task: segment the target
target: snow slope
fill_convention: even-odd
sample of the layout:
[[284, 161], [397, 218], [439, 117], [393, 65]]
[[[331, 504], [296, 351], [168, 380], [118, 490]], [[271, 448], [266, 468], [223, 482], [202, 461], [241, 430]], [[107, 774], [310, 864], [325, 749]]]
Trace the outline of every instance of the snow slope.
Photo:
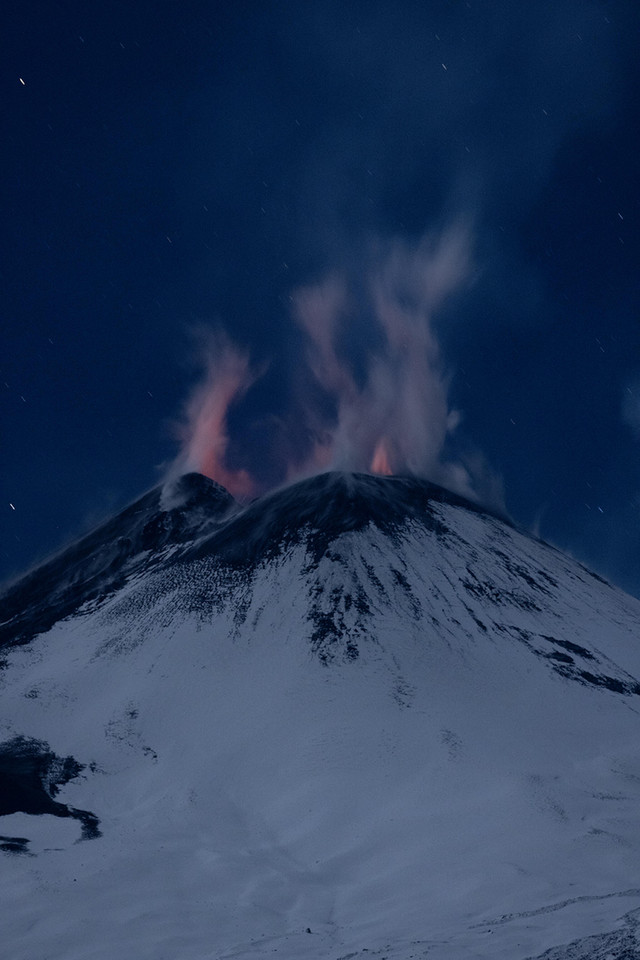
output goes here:
[[242, 509], [213, 483], [187, 476], [173, 491], [154, 492], [10, 590], [1, 601], [3, 650], [0, 779], [5, 774], [0, 934], [11, 960], [109, 960], [117, 956], [153, 960], [285, 957], [291, 960], [359, 957], [501, 960], [640, 957], [636, 920], [640, 915], [640, 605], [555, 550], [421, 479], [329, 474], [302, 482]]

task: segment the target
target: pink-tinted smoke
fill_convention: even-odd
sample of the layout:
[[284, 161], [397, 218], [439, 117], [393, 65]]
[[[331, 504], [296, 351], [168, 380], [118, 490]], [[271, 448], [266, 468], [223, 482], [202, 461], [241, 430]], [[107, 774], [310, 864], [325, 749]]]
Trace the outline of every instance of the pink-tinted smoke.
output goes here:
[[[320, 283], [293, 293], [294, 315], [307, 337], [309, 367], [338, 410], [335, 424], [323, 428], [304, 469], [308, 472], [329, 467], [386, 474], [408, 472], [422, 475], [472, 496], [472, 480], [463, 464], [448, 460], [444, 454], [446, 439], [455, 429], [461, 417], [448, 404], [448, 382], [433, 329], [433, 317], [447, 298], [471, 280], [473, 269], [469, 229], [457, 224], [438, 236], [427, 236], [414, 245], [400, 240], [371, 251], [367, 264], [358, 277], [358, 292], [382, 337], [382, 346], [367, 354], [364, 376], [356, 377], [348, 361], [340, 354], [340, 335], [351, 322], [355, 304], [352, 287], [346, 275], [333, 275]], [[307, 421], [313, 425], [317, 418], [314, 410], [306, 410]]]
[[[331, 468], [384, 474], [415, 473], [465, 495], [498, 503], [499, 489], [479, 453], [456, 458], [446, 452], [461, 418], [448, 402], [449, 383], [434, 330], [434, 318], [447, 300], [472, 280], [474, 273], [470, 231], [465, 224], [455, 224], [445, 231], [413, 243], [401, 241], [373, 244], [354, 270], [333, 273], [320, 281], [291, 292], [292, 318], [304, 333], [305, 355], [295, 358], [297, 370], [288, 419], [281, 421], [281, 437], [285, 435], [287, 422], [297, 424], [296, 436], [305, 438], [305, 443], [282, 442], [283, 462], [278, 464], [278, 477], [289, 481]], [[267, 485], [249, 452], [243, 462], [254, 467], [232, 468], [229, 464], [229, 412], [258, 378], [245, 356], [225, 336], [211, 335], [205, 343], [205, 379], [195, 391], [187, 407], [178, 470], [196, 469], [221, 483], [235, 496], [243, 499], [264, 491]], [[367, 316], [369, 328], [362, 328], [362, 316]], [[354, 343], [354, 331], [360, 330], [360, 342]]]
[[255, 381], [255, 375], [251, 372], [247, 356], [233, 346], [224, 335], [219, 333], [202, 336], [205, 379], [196, 389], [187, 404], [185, 422], [180, 429], [182, 448], [178, 464], [180, 472], [197, 471], [221, 484], [237, 498], [244, 499], [254, 495], [257, 489], [256, 481], [246, 469], [232, 469], [227, 462], [229, 441], [228, 430], [228, 417], [231, 406], [242, 397]]

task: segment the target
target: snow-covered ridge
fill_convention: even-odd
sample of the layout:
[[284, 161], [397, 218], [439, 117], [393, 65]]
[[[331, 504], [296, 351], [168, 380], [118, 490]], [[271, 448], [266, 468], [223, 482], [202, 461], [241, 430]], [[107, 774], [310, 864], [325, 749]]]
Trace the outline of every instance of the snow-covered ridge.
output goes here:
[[99, 601], [117, 589], [141, 569], [214, 554], [230, 564], [253, 564], [264, 556], [277, 554], [284, 546], [311, 536], [316, 549], [322, 549], [343, 531], [361, 529], [370, 522], [387, 531], [413, 517], [423, 524], [431, 522], [430, 502], [457, 503], [472, 511], [479, 508], [437, 486], [416, 478], [382, 478], [363, 475], [328, 473], [306, 480], [258, 500], [243, 509], [223, 487], [194, 472], [151, 491], [117, 515], [9, 587], [0, 599], [0, 645], [25, 642], [90, 601]]
[[228, 516], [237, 505], [229, 493], [217, 484], [198, 474], [188, 474], [174, 481], [169, 492], [163, 486], [150, 491], [111, 519], [8, 587], [0, 599], [0, 645], [26, 642], [89, 601], [98, 601], [117, 589], [142, 568], [149, 569], [209, 531]]
[[[387, 957], [391, 960], [579, 960], [640, 957], [637, 934], [640, 911], [640, 605], [549, 546], [524, 535], [502, 520], [418, 479], [324, 475], [275, 493], [241, 509], [219, 488], [200, 478], [184, 478], [191, 495], [154, 493], [51, 562], [40, 594], [36, 578], [15, 606], [1, 679], [0, 769], [3, 938], [11, 958], [174, 960], [253, 960], [275, 955], [291, 960]], [[2, 794], [3, 775], [13, 786]]]

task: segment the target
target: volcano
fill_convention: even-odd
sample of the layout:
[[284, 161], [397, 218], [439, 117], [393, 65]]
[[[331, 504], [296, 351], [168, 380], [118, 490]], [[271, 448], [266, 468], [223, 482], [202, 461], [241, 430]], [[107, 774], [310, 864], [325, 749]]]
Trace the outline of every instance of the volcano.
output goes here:
[[332, 473], [316, 476], [242, 506], [214, 482], [194, 474], [157, 489], [8, 588], [0, 600], [2, 710], [0, 718], [0, 875], [3, 951], [14, 960], [114, 960], [229, 960], [233, 958], [440, 960], [616, 960], [640, 958], [640, 603], [508, 521], [421, 479]]

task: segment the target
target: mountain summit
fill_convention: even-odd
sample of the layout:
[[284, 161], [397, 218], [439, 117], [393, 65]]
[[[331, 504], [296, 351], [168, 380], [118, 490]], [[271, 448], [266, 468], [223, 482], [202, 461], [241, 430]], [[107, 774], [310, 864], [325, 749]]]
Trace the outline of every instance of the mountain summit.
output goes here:
[[640, 957], [636, 926], [640, 910], [640, 604], [552, 548], [521, 533], [503, 519], [419, 478], [324, 473], [242, 506], [214, 482], [193, 474], [149, 494], [9, 588], [0, 601], [3, 703], [0, 757], [3, 940], [11, 957], [62, 960], [134, 956], [139, 960], [282, 957], [292, 960], [358, 957], [513, 960], [597, 960]]

